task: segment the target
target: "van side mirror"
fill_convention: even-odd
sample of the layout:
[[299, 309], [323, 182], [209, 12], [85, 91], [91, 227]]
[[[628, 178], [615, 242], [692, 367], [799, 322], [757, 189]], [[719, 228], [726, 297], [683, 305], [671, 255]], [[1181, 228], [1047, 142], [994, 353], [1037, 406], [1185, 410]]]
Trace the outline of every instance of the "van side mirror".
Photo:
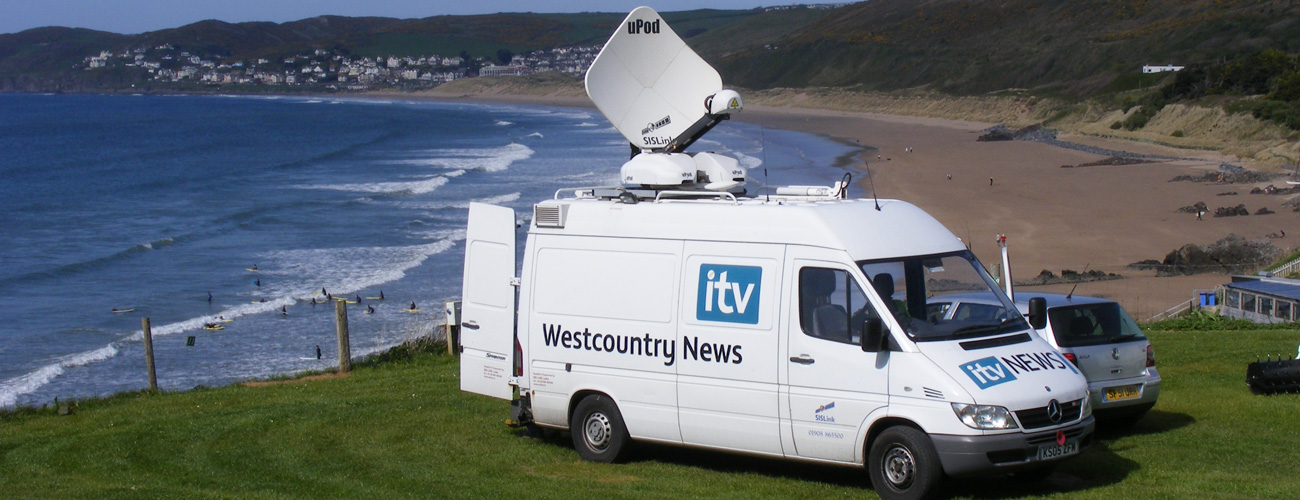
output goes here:
[[887, 340], [884, 334], [883, 322], [882, 319], [878, 318], [867, 318], [862, 324], [862, 333], [860, 337], [861, 348], [863, 352], [878, 352], [882, 350], [887, 350]]
[[1043, 329], [1046, 325], [1047, 316], [1046, 309], [1046, 302], [1044, 298], [1040, 297], [1034, 297], [1029, 300], [1028, 304], [1029, 308], [1028, 319], [1030, 324], [1034, 329], [1039, 330]]

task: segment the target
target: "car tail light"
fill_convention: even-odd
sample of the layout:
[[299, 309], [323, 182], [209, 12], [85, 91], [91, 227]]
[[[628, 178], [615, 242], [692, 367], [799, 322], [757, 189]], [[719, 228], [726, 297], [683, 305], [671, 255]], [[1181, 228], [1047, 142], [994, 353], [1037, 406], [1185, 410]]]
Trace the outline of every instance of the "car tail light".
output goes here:
[[[1077, 356], [1073, 353], [1067, 353], [1069, 352], [1063, 354], [1065, 358], [1077, 367], [1078, 365]], [[1149, 358], [1150, 360], [1150, 353], [1148, 353]], [[1148, 361], [1149, 363], [1152, 361]]]
[[1152, 345], [1148, 345], [1146, 349], [1146, 367], [1152, 367], [1156, 366], [1155, 356], [1154, 352], [1154, 348]]

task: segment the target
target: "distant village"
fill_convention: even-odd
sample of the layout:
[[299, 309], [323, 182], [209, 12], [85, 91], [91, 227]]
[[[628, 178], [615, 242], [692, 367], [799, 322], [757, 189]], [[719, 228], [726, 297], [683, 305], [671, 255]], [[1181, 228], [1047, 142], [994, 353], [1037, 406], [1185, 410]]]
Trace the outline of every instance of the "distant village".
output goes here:
[[83, 60], [84, 70], [135, 69], [152, 82], [175, 84], [298, 86], [339, 90], [370, 90], [380, 88], [418, 89], [431, 87], [458, 79], [479, 76], [523, 75], [552, 71], [580, 74], [585, 72], [600, 50], [600, 46], [552, 48], [518, 55], [498, 54], [510, 58], [508, 63], [499, 65], [482, 57], [432, 55], [418, 56], [356, 57], [321, 48], [310, 53], [286, 56], [274, 59], [263, 58], [234, 61], [223, 60], [178, 49], [167, 43], [151, 48], [137, 48], [120, 52], [104, 51]]

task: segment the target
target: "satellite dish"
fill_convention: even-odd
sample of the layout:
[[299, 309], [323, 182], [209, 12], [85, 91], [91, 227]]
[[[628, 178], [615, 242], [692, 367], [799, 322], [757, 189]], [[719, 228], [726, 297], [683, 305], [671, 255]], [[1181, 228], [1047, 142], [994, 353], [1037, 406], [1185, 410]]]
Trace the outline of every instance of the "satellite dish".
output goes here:
[[656, 11], [648, 7], [638, 7], [631, 12], [607, 42], [588, 70], [585, 81], [587, 93], [595, 105], [633, 146], [643, 151], [680, 152], [720, 121], [744, 107], [739, 94], [730, 90], [723, 90], [721, 78], [717, 71], [694, 52], [667, 24]]

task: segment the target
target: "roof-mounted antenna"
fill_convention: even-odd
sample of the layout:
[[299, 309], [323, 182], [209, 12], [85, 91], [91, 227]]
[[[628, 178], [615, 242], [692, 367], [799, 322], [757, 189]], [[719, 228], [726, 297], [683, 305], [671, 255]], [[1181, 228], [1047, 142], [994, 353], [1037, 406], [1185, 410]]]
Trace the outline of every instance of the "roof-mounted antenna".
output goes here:
[[875, 208], [877, 211], [881, 211], [880, 204], [879, 206], [878, 198], [874, 184], [873, 176], [869, 168], [869, 163], [866, 161], [864, 161], [864, 169], [867, 173], [869, 181], [871, 185], [873, 199], [875, 202]]
[[766, 157], [765, 126], [760, 125], [760, 145], [764, 177], [763, 182], [767, 202], [770, 202], [770, 196], [771, 192], [768, 177], [767, 164]]
[[[1070, 300], [1076, 288], [1077, 288], [1078, 282], [1076, 282], [1069, 292], [1066, 297], [1067, 300]], [[1089, 263], [1085, 265], [1085, 267], [1082, 273], [1086, 273], [1088, 268], [1091, 264]]]
[[840, 188], [836, 196], [841, 199], [845, 199], [847, 196], [847, 190], [852, 178], [851, 172], [845, 172], [845, 173], [841, 180], [840, 184]]

